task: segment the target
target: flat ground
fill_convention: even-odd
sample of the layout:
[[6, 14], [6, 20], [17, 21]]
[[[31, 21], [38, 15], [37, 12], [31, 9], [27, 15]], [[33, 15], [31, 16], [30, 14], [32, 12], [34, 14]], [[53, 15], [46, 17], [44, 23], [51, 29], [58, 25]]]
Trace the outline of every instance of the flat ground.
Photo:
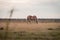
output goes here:
[[0, 27], [3, 27], [4, 29], [2, 32], [0, 29], [0, 40], [60, 40], [60, 23], [51, 22], [49, 23], [41, 23], [41, 22], [37, 24], [35, 23], [30, 23], [32, 24], [28, 23], [28, 24], [25, 22], [18, 22], [14, 21], [16, 22], [10, 22], [8, 28], [8, 32], [4, 31], [5, 30], [7, 26], [7, 22], [0, 22]]
[[[52, 23], [41, 23], [35, 24], [37, 23], [30, 23], [32, 24], [28, 23], [28, 24], [25, 22], [10, 22], [9, 25], [8, 30], [11, 31], [30, 31], [28, 32], [32, 31], [30, 32], [34, 31], [33, 32], [37, 31], [41, 31], [45, 32], [48, 31], [48, 28], [52, 28], [55, 29], [60, 26], [60, 23], [50, 22]], [[6, 26], [7, 22], [0, 22], [0, 27], [2, 27], [6, 28], [7, 24]]]

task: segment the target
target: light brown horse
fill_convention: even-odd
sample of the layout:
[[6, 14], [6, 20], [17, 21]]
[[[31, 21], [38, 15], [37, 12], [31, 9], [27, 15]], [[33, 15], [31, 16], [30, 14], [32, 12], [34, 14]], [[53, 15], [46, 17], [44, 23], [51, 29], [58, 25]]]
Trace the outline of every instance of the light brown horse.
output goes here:
[[37, 17], [35, 15], [33, 16], [29, 15], [28, 17], [27, 15], [27, 22], [31, 23], [31, 22], [35, 21], [34, 22], [38, 23]]

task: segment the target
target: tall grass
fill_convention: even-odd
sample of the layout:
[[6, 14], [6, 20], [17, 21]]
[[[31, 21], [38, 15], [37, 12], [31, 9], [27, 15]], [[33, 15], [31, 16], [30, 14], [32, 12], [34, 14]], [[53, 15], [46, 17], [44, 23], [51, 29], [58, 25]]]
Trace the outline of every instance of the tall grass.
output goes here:
[[4, 39], [9, 40], [60, 40], [60, 29], [58, 28], [56, 28], [56, 29], [52, 31], [51, 29], [52, 32], [29, 32], [25, 31], [15, 32], [8, 32], [7, 38], [5, 38], [5, 31], [0, 31], [0, 40], [6, 40]]

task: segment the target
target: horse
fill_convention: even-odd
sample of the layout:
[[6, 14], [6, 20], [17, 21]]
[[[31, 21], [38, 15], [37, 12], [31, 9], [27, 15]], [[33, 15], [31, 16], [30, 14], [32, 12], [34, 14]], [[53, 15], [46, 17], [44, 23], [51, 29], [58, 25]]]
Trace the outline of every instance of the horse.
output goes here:
[[30, 15], [28, 16], [27, 17], [27, 22], [30, 22], [31, 24], [31, 20], [32, 16]]
[[27, 15], [27, 22], [31, 23], [33, 21], [37, 23], [38, 23], [37, 17], [35, 15], [33, 16], [29, 15], [28, 17]]
[[32, 16], [32, 20], [37, 23], [38, 23], [38, 21], [37, 16], [33, 15], [35, 16]]

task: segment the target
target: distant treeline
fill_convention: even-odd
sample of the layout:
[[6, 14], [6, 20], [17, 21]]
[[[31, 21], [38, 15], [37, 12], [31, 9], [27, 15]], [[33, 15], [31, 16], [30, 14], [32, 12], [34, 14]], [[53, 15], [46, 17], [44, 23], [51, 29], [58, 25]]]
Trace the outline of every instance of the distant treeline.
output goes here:
[[[26, 22], [28, 20], [24, 19], [0, 19], [0, 22], [3, 22], [1, 21], [5, 22], [9, 20], [13, 22]], [[60, 19], [38, 19], [38, 22], [60, 22]]]

